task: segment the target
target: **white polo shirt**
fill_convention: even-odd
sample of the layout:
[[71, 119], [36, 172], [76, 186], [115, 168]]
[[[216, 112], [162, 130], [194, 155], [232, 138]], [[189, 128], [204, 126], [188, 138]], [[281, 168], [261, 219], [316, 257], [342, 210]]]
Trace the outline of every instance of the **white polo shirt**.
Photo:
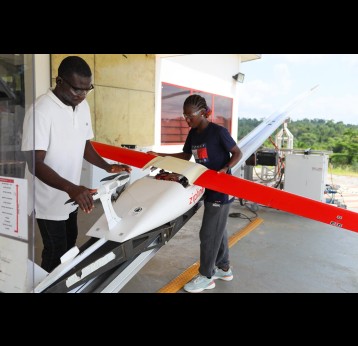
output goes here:
[[[47, 93], [37, 98], [35, 102], [35, 111], [32, 107], [26, 112], [23, 127], [22, 151], [37, 150], [42, 150], [46, 151], [46, 156], [44, 162], [62, 177], [79, 186], [81, 175], [84, 151], [86, 142], [94, 137], [91, 121], [90, 109], [87, 100], [82, 101], [74, 110], [60, 101], [50, 89]], [[76, 209], [76, 206], [64, 203], [70, 198], [67, 193], [51, 187], [35, 177], [35, 206], [36, 218], [52, 220], [67, 220], [70, 213]], [[26, 166], [26, 171], [25, 176], [28, 180], [29, 189], [28, 193], [29, 199], [29, 215], [32, 211], [32, 197], [33, 195], [32, 184], [33, 177]]]

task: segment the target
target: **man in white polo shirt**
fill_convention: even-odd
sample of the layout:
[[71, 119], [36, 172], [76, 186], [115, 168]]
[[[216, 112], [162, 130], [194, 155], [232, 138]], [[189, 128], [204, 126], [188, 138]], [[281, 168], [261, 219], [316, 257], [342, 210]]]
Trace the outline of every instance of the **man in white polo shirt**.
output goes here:
[[[77, 220], [78, 206], [86, 213], [90, 213], [94, 206], [91, 190], [84, 186], [79, 186], [81, 174], [83, 158], [110, 173], [118, 173], [122, 171], [130, 172], [131, 168], [125, 165], [109, 164], [94, 149], [90, 141], [93, 137], [90, 110], [86, 97], [94, 88], [92, 84], [92, 74], [89, 65], [81, 58], [77, 56], [69, 56], [62, 61], [58, 69], [58, 75], [56, 79], [56, 87], [38, 98], [26, 113], [23, 126], [22, 151], [26, 151], [27, 162], [26, 177], [31, 183], [32, 177], [31, 173], [35, 168], [35, 202], [34, 209], [44, 246], [41, 267], [49, 272], [59, 265], [61, 256], [75, 245], [78, 233]], [[70, 197], [79, 205], [64, 204]], [[29, 196], [33, 195], [29, 183]]]

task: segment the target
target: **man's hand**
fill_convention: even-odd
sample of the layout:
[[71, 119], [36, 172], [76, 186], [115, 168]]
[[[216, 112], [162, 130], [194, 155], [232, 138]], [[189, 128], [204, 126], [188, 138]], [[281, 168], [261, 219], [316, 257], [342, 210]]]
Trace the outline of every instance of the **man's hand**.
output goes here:
[[72, 200], [86, 213], [90, 213], [93, 209], [94, 207], [94, 203], [92, 195], [95, 191], [96, 190], [89, 189], [84, 186], [78, 186], [74, 185], [69, 188], [67, 192]]

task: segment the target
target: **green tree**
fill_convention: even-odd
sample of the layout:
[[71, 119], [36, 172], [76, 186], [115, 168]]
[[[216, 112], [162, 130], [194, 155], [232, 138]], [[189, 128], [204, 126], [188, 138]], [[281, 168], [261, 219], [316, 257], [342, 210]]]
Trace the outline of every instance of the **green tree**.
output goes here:
[[[328, 150], [332, 151], [336, 154], [341, 154], [345, 156], [345, 160], [350, 163], [354, 162], [358, 162], [358, 125], [345, 124], [340, 121], [336, 123], [332, 120], [317, 119], [317, 118], [311, 120], [306, 118], [306, 119], [288, 122], [288, 128], [294, 137], [294, 149], [301, 149], [310, 148], [316, 150]], [[248, 118], [241, 118], [238, 123], [238, 140], [240, 140], [261, 123], [263, 120], [252, 119]], [[272, 143], [267, 139], [264, 144], [267, 147], [271, 147]], [[272, 140], [281, 128], [281, 127], [271, 135]]]

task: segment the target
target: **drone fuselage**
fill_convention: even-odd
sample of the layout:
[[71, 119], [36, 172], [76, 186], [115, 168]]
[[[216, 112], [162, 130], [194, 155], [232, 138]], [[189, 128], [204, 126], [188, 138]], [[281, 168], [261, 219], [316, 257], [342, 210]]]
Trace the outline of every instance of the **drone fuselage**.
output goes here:
[[106, 214], [102, 215], [86, 234], [90, 236], [118, 242], [123, 242], [147, 232], [176, 218], [184, 213], [194, 206], [204, 194], [205, 189], [199, 186], [193, 185], [184, 186], [178, 182], [162, 180], [158, 180], [151, 176], [145, 176], [131, 184], [119, 197], [117, 201], [112, 204], [113, 209], [117, 217], [117, 221], [109, 220]]

